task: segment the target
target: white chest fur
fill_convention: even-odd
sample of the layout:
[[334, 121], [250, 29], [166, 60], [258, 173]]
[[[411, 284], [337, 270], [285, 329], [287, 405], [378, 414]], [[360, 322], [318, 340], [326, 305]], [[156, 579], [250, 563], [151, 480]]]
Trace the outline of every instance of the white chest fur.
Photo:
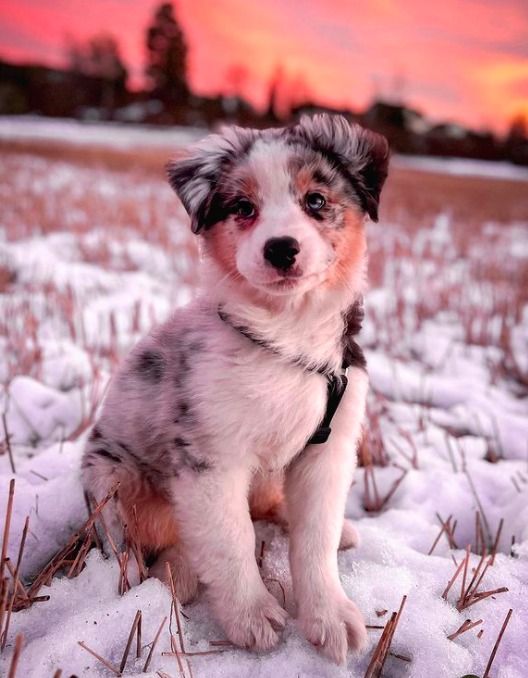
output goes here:
[[200, 397], [198, 402], [200, 423], [210, 437], [214, 437], [223, 455], [229, 454], [230, 458], [253, 456], [255, 465], [273, 468], [283, 467], [302, 449], [324, 415], [327, 396], [327, 381], [321, 374], [305, 372], [300, 366], [290, 364], [262, 347], [256, 346], [231, 327], [216, 328], [219, 336], [209, 334], [209, 350], [200, 356], [193, 374], [192, 391]]

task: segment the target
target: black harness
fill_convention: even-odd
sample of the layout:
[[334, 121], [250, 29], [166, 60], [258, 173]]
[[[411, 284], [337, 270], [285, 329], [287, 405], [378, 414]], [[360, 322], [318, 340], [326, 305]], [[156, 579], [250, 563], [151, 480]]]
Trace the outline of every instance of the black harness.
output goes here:
[[[300, 357], [293, 360], [288, 359], [289, 363], [299, 367], [306, 372], [317, 373], [325, 377], [327, 381], [327, 401], [325, 413], [321, 422], [306, 444], [322, 444], [327, 442], [331, 432], [331, 423], [348, 385], [347, 370], [355, 362], [350, 360], [351, 354], [345, 347], [341, 373], [337, 373], [331, 370], [328, 365], [320, 367], [313, 367]], [[256, 345], [286, 360], [282, 352], [274, 345], [264, 339], [253, 334], [249, 328], [234, 323], [230, 317], [222, 310], [218, 308], [218, 314], [221, 320], [230, 326]]]

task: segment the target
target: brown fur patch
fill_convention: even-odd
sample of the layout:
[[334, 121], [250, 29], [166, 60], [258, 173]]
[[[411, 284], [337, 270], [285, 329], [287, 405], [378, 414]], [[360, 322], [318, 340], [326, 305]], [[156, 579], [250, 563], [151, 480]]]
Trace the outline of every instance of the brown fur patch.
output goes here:
[[249, 501], [252, 520], [260, 520], [262, 519], [275, 520], [281, 515], [284, 498], [283, 489], [283, 482], [275, 475], [268, 477], [262, 473], [257, 473], [253, 479], [249, 496]]
[[329, 229], [325, 232], [325, 236], [331, 244], [336, 254], [336, 258], [329, 272], [326, 284], [330, 287], [338, 287], [351, 278], [353, 273], [361, 268], [366, 252], [366, 241], [362, 216], [356, 208], [350, 207], [344, 210], [343, 217], [344, 227], [340, 229]]
[[240, 277], [236, 264], [237, 238], [238, 233], [236, 225], [233, 218], [229, 219], [216, 225], [211, 230], [204, 233], [204, 238], [205, 246], [209, 255], [218, 263], [224, 272], [236, 278]]
[[150, 484], [144, 482], [136, 484], [132, 490], [129, 486], [120, 487], [119, 492], [120, 507], [123, 513], [123, 518], [126, 523], [131, 536], [141, 545], [143, 549], [157, 551], [176, 544], [179, 539], [179, 532], [177, 523], [175, 519], [175, 510], [168, 499], [155, 490]]

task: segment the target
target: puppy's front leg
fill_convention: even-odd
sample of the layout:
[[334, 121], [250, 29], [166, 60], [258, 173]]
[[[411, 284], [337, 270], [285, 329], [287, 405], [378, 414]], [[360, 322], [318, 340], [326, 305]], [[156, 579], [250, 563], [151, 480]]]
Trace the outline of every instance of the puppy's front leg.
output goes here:
[[366, 628], [359, 610], [343, 591], [338, 575], [337, 554], [343, 523], [346, 498], [356, 463], [356, 454], [354, 448], [358, 441], [364, 410], [368, 378], [363, 370], [352, 369], [347, 390], [333, 422], [330, 438], [326, 444], [308, 446], [290, 468], [286, 478], [286, 494], [290, 524], [290, 560], [294, 593], [296, 599], [300, 626], [308, 639], [333, 661], [343, 664], [349, 647], [357, 652], [367, 644]]
[[176, 503], [184, 542], [190, 559], [200, 580], [207, 585], [209, 596], [217, 618], [231, 641], [240, 646], [261, 650], [271, 649], [278, 641], [276, 629], [284, 627], [287, 614], [265, 587], [259, 572], [255, 556], [255, 535], [249, 512], [248, 495], [250, 476], [250, 470], [237, 468], [226, 470], [209, 469], [200, 473], [187, 474], [175, 481], [173, 495]]

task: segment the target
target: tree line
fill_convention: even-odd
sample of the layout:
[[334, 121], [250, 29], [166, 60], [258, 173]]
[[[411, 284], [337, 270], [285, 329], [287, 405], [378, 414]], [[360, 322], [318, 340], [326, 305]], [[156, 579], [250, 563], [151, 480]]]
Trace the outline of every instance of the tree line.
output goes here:
[[[249, 75], [244, 66], [236, 65], [227, 72], [224, 93], [213, 97], [201, 96], [192, 91], [188, 77], [188, 44], [171, 2], [163, 2], [155, 10], [145, 34], [145, 88], [141, 91], [132, 91], [129, 86], [129, 71], [120, 51], [118, 40], [110, 34], [97, 35], [84, 43], [72, 42], [67, 47], [67, 68], [55, 69], [40, 65], [17, 65], [0, 61], [0, 114], [16, 114], [33, 113], [58, 117], [75, 117], [88, 120], [117, 120], [125, 122], [211, 126], [221, 120], [256, 126], [283, 124], [297, 118], [301, 113], [332, 109], [316, 104], [301, 74], [291, 79], [279, 66], [269, 84], [268, 103], [264, 111], [256, 111], [241, 94]], [[338, 110], [347, 117], [387, 135], [394, 149], [400, 152], [507, 160], [528, 166], [528, 132], [526, 120], [520, 115], [514, 119], [507, 134], [500, 138], [490, 132], [477, 132], [452, 123], [430, 125], [422, 114], [398, 102], [377, 100], [365, 111]]]

